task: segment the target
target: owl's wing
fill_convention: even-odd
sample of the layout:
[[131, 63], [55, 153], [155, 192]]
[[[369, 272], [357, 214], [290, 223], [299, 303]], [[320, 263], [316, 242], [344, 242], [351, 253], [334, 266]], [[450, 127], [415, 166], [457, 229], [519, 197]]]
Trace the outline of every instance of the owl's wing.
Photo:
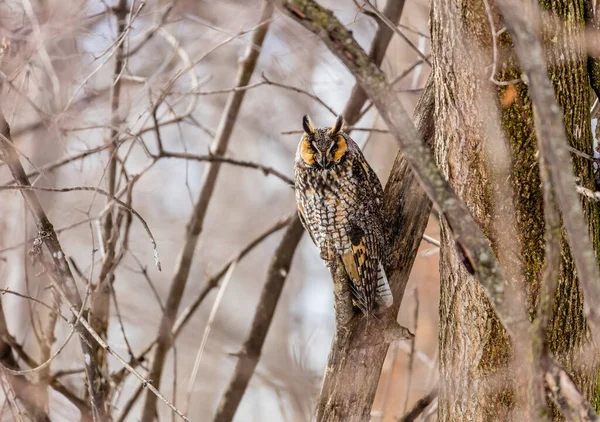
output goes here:
[[308, 224], [306, 219], [305, 212], [303, 205], [299, 201], [298, 204], [298, 215], [303, 226], [308, 233], [310, 235], [311, 239], [316, 246], [318, 246], [317, 242], [316, 242], [312, 232], [309, 225]]
[[349, 233], [351, 244], [351, 251], [341, 256], [343, 264], [351, 282], [351, 288], [352, 294], [358, 306], [367, 314], [374, 309], [377, 291], [379, 265], [379, 261], [375, 252], [376, 242], [369, 236], [357, 225], [353, 224]]

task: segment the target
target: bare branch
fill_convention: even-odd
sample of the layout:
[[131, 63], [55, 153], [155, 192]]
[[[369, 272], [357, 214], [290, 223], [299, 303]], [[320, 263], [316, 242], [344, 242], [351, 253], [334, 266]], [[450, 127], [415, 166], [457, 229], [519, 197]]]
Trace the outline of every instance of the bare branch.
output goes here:
[[[46, 422], [50, 422], [49, 416], [39, 405], [35, 400], [36, 386], [31, 383], [23, 376], [6, 374], [5, 377], [10, 387], [22, 404], [27, 415], [34, 421]], [[0, 364], [4, 370], [8, 370], [19, 371], [19, 365], [13, 355], [11, 345], [5, 340], [11, 337], [5, 319], [1, 298], [0, 299]]]
[[123, 209], [136, 216], [144, 228], [150, 240], [154, 254], [156, 267], [161, 271], [161, 263], [160, 263], [156, 241], [147, 223], [141, 215], [134, 209], [120, 200], [115, 196], [99, 188], [91, 186], [82, 186], [62, 188], [51, 188], [32, 186], [29, 183], [24, 173], [23, 172], [24, 180], [27, 180], [28, 185], [6, 186], [0, 186], [0, 191], [5, 190], [19, 190], [22, 192], [30, 192], [34, 194], [33, 191], [60, 192], [88, 191], [98, 193], [109, 198], [110, 200], [115, 202]]
[[398, 422], [414, 422], [423, 412], [438, 396], [438, 390], [439, 389], [435, 388], [427, 394], [416, 402], [413, 406], [405, 415], [398, 419]]
[[539, 421], [548, 420], [549, 414], [546, 401], [544, 373], [543, 363], [549, 353], [547, 334], [547, 330], [553, 311], [554, 298], [560, 275], [562, 225], [558, 209], [554, 190], [550, 178], [550, 164], [546, 161], [544, 156], [540, 159], [540, 172], [544, 202], [545, 232], [546, 249], [545, 254], [545, 267], [541, 282], [537, 315], [530, 328], [529, 380], [528, 390], [529, 400], [529, 414], [532, 421]]
[[194, 161], [214, 163], [225, 163], [248, 168], [252, 168], [260, 170], [266, 175], [272, 175], [280, 179], [290, 186], [294, 186], [294, 181], [287, 176], [271, 167], [245, 160], [239, 160], [222, 156], [210, 154], [208, 155], [198, 155], [190, 153], [183, 153], [162, 151], [156, 158], [176, 158]]
[[546, 359], [544, 377], [550, 396], [567, 420], [578, 420], [584, 422], [595, 422], [600, 420], [590, 405], [580, 392], [577, 387], [564, 368], [548, 359]]
[[[407, 36], [403, 34], [398, 27], [397, 22], [392, 22], [386, 15], [381, 12], [369, 1], [365, 0], [365, 4], [369, 6], [378, 18], [382, 20], [385, 24], [404, 40], [415, 53], [431, 67], [431, 64], [426, 56], [420, 51], [418, 47], [413, 44]], [[402, 8], [405, 2], [401, 2]]]
[[288, 274], [296, 247], [304, 231], [303, 227], [299, 219], [295, 217], [286, 231], [272, 258], [267, 275], [267, 281], [263, 287], [251, 328], [240, 352], [236, 354], [237, 362], [234, 372], [227, 388], [219, 404], [213, 422], [227, 422], [232, 420], [249, 382], [258, 363], [263, 345], [271, 323], [283, 286]]
[[[90, 316], [90, 323], [103, 339], [107, 337], [110, 303], [109, 299], [111, 288], [115, 278], [113, 272], [116, 248], [120, 230], [115, 224], [111, 197], [115, 196], [117, 185], [117, 163], [119, 127], [121, 120], [119, 113], [121, 86], [121, 77], [125, 64], [125, 42], [119, 42], [116, 49], [111, 92], [111, 115], [110, 124], [111, 128], [109, 136], [105, 143], [109, 145], [108, 151], [107, 186], [108, 195], [107, 200], [108, 208], [104, 218], [102, 230], [102, 242], [104, 254], [99, 276], [92, 293]], [[128, 13], [127, 0], [119, 0], [118, 4], [112, 10], [117, 22], [117, 30], [116, 39], [125, 38], [126, 18]], [[102, 368], [106, 368], [106, 359], [101, 348], [95, 346], [94, 351], [97, 356], [98, 362]], [[109, 385], [103, 384], [100, 388], [108, 389]]]
[[220, 281], [225, 275], [232, 264], [241, 260], [251, 251], [270, 235], [291, 224], [296, 215], [283, 218], [258, 236], [250, 242], [224, 265], [221, 270], [217, 272], [206, 281], [204, 287], [193, 302], [179, 315], [173, 326], [173, 336], [177, 337], [181, 330], [189, 320], [189, 319], [197, 309], [211, 290], [217, 287]]
[[[71, 301], [81, 310], [83, 304], [79, 294], [72, 274], [53, 227], [45, 213], [34, 191], [26, 188], [31, 187], [16, 152], [13, 148], [11, 143], [5, 141], [5, 139], [10, 140], [10, 128], [0, 110], [0, 132], [3, 136], [0, 140], [0, 151], [5, 162], [8, 166], [18, 186], [25, 188], [21, 192], [33, 217], [39, 232], [39, 244], [33, 246], [41, 253], [41, 245], [45, 244], [52, 257], [56, 271], [60, 276], [62, 287], [67, 293]], [[109, 419], [105, 407], [105, 398], [102, 391], [97, 388], [100, 383], [100, 376], [91, 345], [88, 340], [82, 337], [80, 343], [83, 352], [86, 365], [86, 374], [88, 378], [88, 387], [92, 402], [94, 421], [104, 421]]]

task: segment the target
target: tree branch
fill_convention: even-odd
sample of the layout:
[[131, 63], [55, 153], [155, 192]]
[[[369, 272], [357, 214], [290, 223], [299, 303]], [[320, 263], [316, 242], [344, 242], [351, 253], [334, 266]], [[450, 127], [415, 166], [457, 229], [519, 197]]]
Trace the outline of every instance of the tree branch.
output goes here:
[[[39, 387], [30, 382], [24, 375], [14, 375], [6, 373], [5, 375], [10, 387], [14, 392], [16, 397], [22, 404], [28, 417], [37, 422], [50, 422], [50, 418], [43, 408], [42, 409], [36, 401], [36, 391]], [[18, 371], [20, 368], [13, 354], [12, 348], [7, 339], [11, 338], [5, 319], [1, 298], [0, 299], [0, 365], [4, 368]]]
[[[117, 46], [115, 54], [115, 63], [112, 77], [111, 102], [110, 134], [105, 144], [109, 145], [108, 149], [107, 190], [110, 196], [106, 199], [108, 207], [102, 227], [102, 236], [100, 240], [104, 253], [99, 276], [91, 296], [90, 324], [99, 333], [102, 338], [106, 339], [110, 306], [110, 300], [111, 286], [114, 281], [115, 256], [120, 227], [116, 226], [111, 197], [114, 197], [117, 186], [117, 157], [119, 145], [118, 139], [121, 120], [119, 112], [122, 75], [125, 61], [125, 42], [121, 42]], [[128, 13], [127, 0], [119, 0], [118, 4], [112, 10], [117, 22], [117, 29], [116, 40], [125, 37], [126, 19]], [[106, 360], [103, 350], [95, 344], [94, 350], [101, 368], [106, 368]], [[106, 389], [110, 387], [104, 383], [99, 388]]]
[[397, 422], [414, 422], [425, 410], [438, 396], [438, 390], [439, 389], [435, 388], [425, 396], [418, 400], [412, 408], [403, 416]]
[[[55, 232], [34, 191], [29, 189], [22, 189], [21, 193], [32, 215], [38, 230], [38, 237], [34, 243], [34, 247], [37, 253], [41, 253], [42, 243], [46, 246], [51, 256], [57, 273], [60, 277], [61, 285], [70, 299], [78, 308], [82, 308], [82, 301], [79, 295], [75, 281]], [[103, 390], [99, 388], [101, 384], [101, 378], [90, 340], [82, 336], [79, 341], [83, 352], [88, 383], [88, 388], [92, 404], [94, 421], [105, 421], [109, 420], [105, 407], [105, 398]], [[12, 143], [9, 125], [0, 109], [0, 132], [1, 136], [0, 143], [0, 150], [3, 159], [9, 168], [18, 186], [30, 188], [31, 186]]]
[[546, 400], [544, 375], [545, 370], [543, 365], [549, 352], [547, 337], [547, 330], [553, 311], [554, 298], [560, 275], [562, 225], [556, 201], [555, 193], [550, 178], [550, 164], [546, 161], [544, 156], [540, 159], [540, 172], [544, 202], [545, 234], [545, 266], [541, 282], [537, 315], [530, 328], [529, 381], [528, 389], [529, 401], [529, 414], [532, 421], [539, 421], [548, 420], [549, 414]]
[[250, 380], [258, 363], [262, 349], [265, 340], [292, 261], [296, 247], [304, 231], [302, 224], [298, 218], [294, 218], [284, 235], [273, 256], [267, 274], [267, 280], [263, 287], [251, 328], [241, 350], [236, 356], [238, 360], [234, 372], [227, 388], [218, 406], [213, 422], [228, 422], [232, 420]]
[[[376, 32], [370, 48], [369, 55], [370, 59], [379, 66], [383, 63], [384, 57], [394, 32], [388, 25], [380, 24]], [[344, 110], [343, 115], [347, 125], [352, 126], [357, 123], [361, 115], [361, 110], [368, 98], [361, 85], [356, 82], [351, 92], [350, 98]], [[406, 0], [388, 0], [385, 5], [383, 14], [391, 22], [395, 25], [399, 23]]]

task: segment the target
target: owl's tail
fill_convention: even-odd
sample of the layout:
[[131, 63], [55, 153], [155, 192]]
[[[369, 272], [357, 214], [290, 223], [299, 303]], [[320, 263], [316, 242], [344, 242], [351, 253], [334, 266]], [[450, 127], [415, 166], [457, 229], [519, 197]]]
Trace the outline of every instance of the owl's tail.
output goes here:
[[393, 302], [393, 298], [392, 294], [386, 274], [381, 263], [379, 263], [378, 278], [376, 291], [377, 295], [376, 300], [379, 306], [386, 308], [392, 307]]

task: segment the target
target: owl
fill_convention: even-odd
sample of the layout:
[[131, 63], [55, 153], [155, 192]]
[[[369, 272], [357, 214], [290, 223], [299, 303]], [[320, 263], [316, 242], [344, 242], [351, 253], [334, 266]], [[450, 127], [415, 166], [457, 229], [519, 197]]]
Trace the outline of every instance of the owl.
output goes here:
[[315, 128], [308, 116], [304, 116], [302, 121], [304, 132], [298, 146], [295, 161], [295, 190], [300, 219], [320, 252], [320, 256], [328, 266], [339, 256], [348, 276], [354, 305], [367, 315], [375, 310], [392, 306], [393, 298], [382, 264], [387, 252], [382, 213], [383, 191], [380, 181], [365, 159], [359, 147], [343, 130], [343, 118], [339, 115], [331, 128]]

